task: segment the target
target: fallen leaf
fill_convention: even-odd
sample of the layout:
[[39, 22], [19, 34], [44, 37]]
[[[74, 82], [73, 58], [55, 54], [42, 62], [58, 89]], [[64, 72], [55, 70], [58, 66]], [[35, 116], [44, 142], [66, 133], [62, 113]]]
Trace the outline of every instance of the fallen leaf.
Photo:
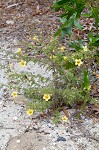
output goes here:
[[64, 106], [62, 109], [65, 115], [65, 116], [69, 118], [69, 116], [68, 112]]
[[40, 12], [40, 8], [39, 3], [36, 8], [36, 14], [39, 14]]
[[99, 74], [96, 74], [96, 78], [99, 78]]

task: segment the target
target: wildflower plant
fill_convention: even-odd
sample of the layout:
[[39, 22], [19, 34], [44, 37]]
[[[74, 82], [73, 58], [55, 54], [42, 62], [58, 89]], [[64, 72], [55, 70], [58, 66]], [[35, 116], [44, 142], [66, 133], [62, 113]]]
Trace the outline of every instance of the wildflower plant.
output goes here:
[[[86, 6], [86, 0], [74, 1], [68, 1], [60, 0], [54, 4], [55, 10], [63, 9], [63, 14], [60, 19], [63, 20], [64, 24], [60, 26], [59, 30], [55, 34], [55, 37], [48, 39], [49, 42], [44, 41], [43, 37], [35, 35], [32, 40], [37, 43], [33, 45], [29, 43], [25, 43], [27, 47], [24, 49], [19, 49], [15, 55], [14, 53], [14, 58], [19, 64], [21, 68], [27, 67], [29, 62], [34, 62], [35, 64], [39, 63], [41, 66], [46, 67], [47, 72], [51, 71], [52, 78], [45, 77], [39, 74], [35, 75], [30, 72], [25, 72], [23, 71], [19, 74], [11, 69], [11, 66], [9, 66], [9, 73], [10, 71], [9, 77], [12, 81], [9, 87], [18, 91], [18, 93], [23, 93], [30, 101], [27, 107], [28, 107], [27, 114], [32, 115], [34, 111], [45, 111], [51, 109], [58, 109], [65, 105], [73, 107], [77, 104], [81, 104], [82, 109], [85, 107], [86, 103], [91, 101], [92, 97], [90, 96], [91, 86], [90, 73], [89, 68], [92, 62], [95, 61], [97, 66], [99, 63], [99, 54], [97, 48], [99, 45], [99, 35], [94, 33], [94, 31], [88, 34], [88, 38], [87, 43], [82, 39], [78, 39], [78, 41], [74, 41], [74, 37], [71, 36], [72, 30], [74, 26], [81, 30], [81, 26], [79, 23], [78, 19], [81, 15]], [[61, 39], [64, 35], [68, 35], [69, 41], [63, 44], [61, 40], [56, 37], [58, 34], [62, 33]], [[98, 19], [93, 15], [93, 11], [98, 11], [97, 9], [92, 7], [90, 14], [93, 19], [95, 17], [95, 24], [97, 30], [97, 25]], [[79, 7], [81, 4], [81, 10], [77, 9], [76, 13], [76, 8], [72, 10], [72, 7]], [[63, 121], [67, 121], [67, 117], [65, 115], [62, 119]], [[22, 86], [23, 82], [28, 84], [26, 86]], [[15, 95], [13, 92], [13, 98]], [[85, 14], [82, 15], [86, 16]]]
[[[50, 70], [52, 74], [52, 79], [47, 78], [40, 75], [35, 75], [29, 72], [23, 72], [23, 71], [19, 74], [16, 72], [11, 72], [13, 73], [9, 75], [9, 78], [13, 81], [10, 88], [12, 89], [16, 89], [19, 93], [23, 92], [26, 97], [31, 100], [28, 104], [28, 109], [31, 108], [34, 110], [39, 111], [43, 111], [47, 109], [55, 108], [56, 109], [64, 105], [67, 105], [72, 107], [77, 103], [84, 102], [86, 97], [86, 103], [91, 98], [89, 94], [91, 89], [91, 86], [89, 78], [88, 73], [86, 70], [87, 68], [86, 64], [89, 62], [90, 56], [93, 58], [94, 53], [88, 49], [88, 51], [84, 51], [82, 47], [80, 51], [74, 52], [68, 52], [68, 50], [65, 46], [64, 51], [60, 51], [60, 45], [61, 43], [58, 44], [58, 40], [57, 38], [53, 38], [46, 46], [39, 50], [39, 46], [37, 46], [37, 51], [34, 58], [29, 57], [27, 53], [25, 53], [20, 56], [20, 53], [13, 54], [15, 55], [14, 59], [17, 58], [18, 63], [20, 59], [20, 68], [26, 67], [30, 60], [35, 62], [35, 64], [39, 62], [39, 64], [46, 68], [49, 72]], [[22, 86], [23, 83], [27, 83], [27, 86], [23, 87]], [[42, 59], [37, 56], [40, 55], [43, 54]], [[10, 73], [11, 71], [11, 66], [9, 65]], [[38, 78], [38, 82], [36, 82], [35, 78]], [[19, 80], [18, 84], [16, 84], [17, 80]], [[34, 48], [32, 46], [32, 52]], [[43, 86], [45, 81], [45, 86]], [[45, 44], [42, 41], [43, 45]], [[50, 57], [50, 56], [54, 56], [55, 57]], [[40, 84], [43, 83], [42, 85]]]

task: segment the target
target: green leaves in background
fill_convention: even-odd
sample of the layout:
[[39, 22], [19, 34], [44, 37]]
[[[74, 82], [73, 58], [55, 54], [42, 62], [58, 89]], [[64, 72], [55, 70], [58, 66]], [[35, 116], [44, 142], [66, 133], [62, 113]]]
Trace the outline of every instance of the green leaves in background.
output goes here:
[[90, 85], [90, 80], [88, 74], [89, 73], [85, 70], [84, 69], [83, 78], [82, 86], [83, 90], [89, 89], [88, 88]]
[[66, 69], [70, 69], [75, 67], [75, 63], [73, 62], [66, 61], [66, 64], [64, 64], [64, 68]]
[[78, 0], [80, 1], [76, 0], [60, 0], [56, 2], [55, 2], [53, 6], [53, 7], [56, 11], [60, 11], [58, 10], [61, 9], [63, 10], [63, 13], [60, 18], [62, 19], [60, 19], [63, 23], [55, 34], [54, 36], [56, 36], [60, 35], [61, 32], [61, 38], [65, 38], [64, 37], [66, 34], [70, 36], [71, 38], [72, 34], [72, 30], [74, 26], [80, 30], [82, 30], [82, 27], [78, 20], [78, 19], [80, 16], [82, 11], [84, 10], [85, 6], [85, 0]]
[[57, 36], [61, 34], [61, 38], [64, 38], [66, 34], [70, 36], [71, 38], [72, 36], [72, 30], [74, 26], [80, 30], [82, 30], [82, 26], [81, 25], [76, 18], [77, 14], [78, 13], [75, 13], [71, 16], [72, 17], [67, 20], [68, 19], [64, 17], [60, 19], [62, 20], [60, 21], [64, 22], [60, 27], [56, 33], [55, 32], [54, 36]]
[[77, 42], [73, 41], [70, 43], [70, 47], [74, 48], [76, 52], [77, 51], [80, 51], [82, 49], [83, 45], [83, 41], [80, 39], [79, 38]]
[[99, 34], [94, 35], [94, 33], [92, 31], [88, 36], [89, 45], [91, 46], [98, 47], [99, 47]]

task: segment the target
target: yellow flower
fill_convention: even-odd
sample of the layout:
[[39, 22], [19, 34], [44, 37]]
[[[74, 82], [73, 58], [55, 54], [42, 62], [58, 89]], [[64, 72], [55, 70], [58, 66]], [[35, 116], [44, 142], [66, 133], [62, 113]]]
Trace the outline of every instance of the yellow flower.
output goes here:
[[87, 46], [83, 46], [83, 50], [85, 51], [89, 51], [88, 50]]
[[53, 42], [54, 40], [55, 39], [51, 37], [50, 42]]
[[10, 63], [9, 65], [12, 69], [14, 67], [13, 63]]
[[52, 59], [53, 54], [52, 56], [51, 54], [50, 59]]
[[62, 119], [62, 121], [67, 122], [68, 118], [65, 116], [63, 116]]
[[52, 55], [50, 57], [51, 60], [53, 58], [54, 59], [58, 56]]
[[21, 60], [21, 62], [19, 62], [19, 63], [21, 67], [25, 67], [26, 65], [26, 61]]
[[34, 112], [33, 109], [29, 109], [26, 111], [29, 116], [31, 116], [33, 113]]
[[55, 53], [55, 50], [53, 50], [53, 53]]
[[67, 59], [67, 56], [63, 56], [63, 58], [66, 62]]
[[51, 98], [51, 94], [44, 94], [43, 98], [46, 102], [47, 101]]
[[84, 89], [85, 90], [90, 91], [91, 89], [91, 85], [87, 85], [89, 86], [85, 86]]
[[34, 35], [33, 40], [38, 41], [39, 41], [37, 36], [35, 36]]
[[75, 61], [75, 65], [78, 65], [79, 67], [84, 63], [80, 60], [82, 59], [76, 59]]
[[87, 88], [88, 92], [89, 91], [91, 90], [91, 86], [90, 84]]
[[17, 52], [22, 54], [22, 49], [20, 48], [18, 48]]
[[63, 46], [59, 48], [61, 52], [64, 52], [65, 47]]
[[14, 99], [15, 98], [17, 97], [17, 92], [15, 91], [13, 91], [11, 95]]

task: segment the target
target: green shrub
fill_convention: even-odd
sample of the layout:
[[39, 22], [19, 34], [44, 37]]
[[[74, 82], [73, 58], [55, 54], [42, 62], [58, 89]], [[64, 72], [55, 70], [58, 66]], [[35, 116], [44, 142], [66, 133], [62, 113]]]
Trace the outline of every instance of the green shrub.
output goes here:
[[[27, 107], [32, 108], [36, 111], [43, 111], [51, 109], [58, 109], [63, 106], [66, 105], [73, 107], [77, 104], [82, 104], [83, 109], [86, 103], [91, 101], [92, 97], [90, 95], [91, 85], [90, 78], [89, 74], [90, 74], [89, 68], [92, 61], [96, 61], [96, 66], [99, 62], [99, 53], [98, 49], [99, 43], [98, 25], [99, 21], [98, 17], [99, 11], [97, 5], [98, 2], [82, 0], [60, 0], [55, 2], [53, 7], [57, 12], [62, 8], [62, 13], [60, 19], [63, 23], [55, 34], [57, 37], [60, 33], [62, 38], [66, 36], [64, 35], [68, 35], [69, 39], [69, 47], [65, 42], [64, 46], [57, 38], [48, 39], [49, 43], [44, 42], [43, 38], [34, 36], [33, 40], [37, 42], [37, 45], [31, 45], [30, 43], [26, 43], [27, 48], [24, 50], [19, 49], [17, 54], [14, 55], [14, 59], [20, 62], [20, 67], [25, 67], [30, 60], [36, 64], [38, 61], [40, 65], [47, 68], [45, 69], [52, 72], [52, 78], [48, 78], [41, 75], [35, 75], [29, 72], [24, 72], [23, 70], [20, 74], [11, 71], [13, 70], [10, 65], [9, 70], [10, 74], [9, 77], [12, 81], [10, 87], [11, 90], [18, 91], [18, 93], [22, 93], [31, 100]], [[74, 28], [75, 26], [78, 30], [82, 30], [84, 28], [79, 22], [81, 16], [89, 18], [93, 18], [95, 22], [94, 26], [96, 27], [96, 30], [91, 31], [88, 35], [87, 43], [85, 43], [84, 39], [79, 39], [75, 41], [73, 36], [74, 32]], [[22, 88], [22, 83], [27, 83], [27, 86]], [[86, 8], [88, 9], [88, 13], [84, 13]], [[31, 52], [33, 52], [33, 56], [31, 58]]]
[[[27, 54], [27, 53], [22, 54], [18, 53], [14, 55], [14, 59], [16, 58], [19, 63], [20, 67], [25, 67], [26, 64], [30, 61], [36, 62], [35, 63], [35, 64], [39, 62], [40, 66], [46, 67], [47, 71], [51, 71], [52, 75], [52, 78], [43, 77], [41, 74], [37, 75], [27, 72], [21, 71], [23, 72], [18, 73], [14, 71], [13, 73], [13, 70], [10, 64], [9, 68], [9, 72], [10, 72], [9, 78], [12, 81], [9, 88], [17, 90], [20, 94], [20, 90], [23, 92], [28, 99], [31, 99], [30, 105], [32, 105], [34, 109], [34, 110], [41, 111], [46, 110], [47, 108], [51, 109], [52, 108], [57, 108], [66, 105], [73, 107], [76, 103], [84, 102], [86, 98], [87, 99], [86, 101], [90, 100], [90, 96], [89, 95], [91, 87], [87, 69], [87, 64], [89, 63], [89, 59], [93, 58], [94, 56], [94, 52], [89, 50], [87, 47], [83, 47], [83, 48], [76, 52], [68, 52], [68, 48], [67, 50], [66, 47], [60, 46], [57, 39], [53, 39], [52, 41], [48, 43], [45, 47], [39, 50], [38, 46], [37, 45], [37, 50], [35, 55], [31, 59]], [[44, 94], [50, 95], [50, 98], [47, 100], [43, 98]], [[43, 54], [43, 58], [42, 59], [37, 56], [41, 54], [39, 53]], [[22, 84], [24, 84], [27, 83], [27, 86], [22, 88]], [[32, 52], [34, 48], [32, 46]], [[26, 60], [22, 62], [21, 60]]]

